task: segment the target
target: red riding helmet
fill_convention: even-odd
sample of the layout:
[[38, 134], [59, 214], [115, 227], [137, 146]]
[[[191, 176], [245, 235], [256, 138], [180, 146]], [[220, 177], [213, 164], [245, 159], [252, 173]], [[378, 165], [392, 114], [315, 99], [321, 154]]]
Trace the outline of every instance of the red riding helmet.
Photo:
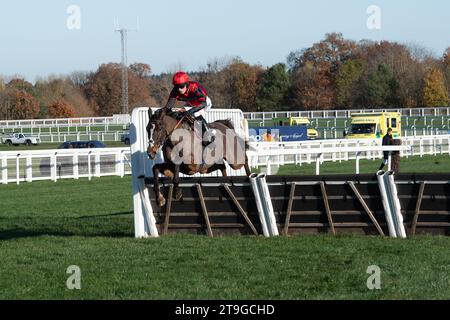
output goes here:
[[189, 82], [189, 76], [184, 72], [180, 72], [182, 71], [175, 73], [173, 77], [173, 85], [176, 86]]

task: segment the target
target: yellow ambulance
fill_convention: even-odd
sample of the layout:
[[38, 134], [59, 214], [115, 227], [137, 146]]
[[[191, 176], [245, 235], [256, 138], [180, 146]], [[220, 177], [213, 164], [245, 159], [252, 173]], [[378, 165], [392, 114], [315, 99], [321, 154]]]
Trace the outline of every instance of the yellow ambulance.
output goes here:
[[351, 127], [346, 133], [346, 138], [351, 139], [372, 138], [382, 138], [387, 133], [387, 129], [392, 127], [392, 132], [393, 138], [401, 137], [401, 114], [398, 112], [379, 112], [377, 113], [355, 113], [351, 114]]
[[310, 121], [308, 118], [302, 117], [290, 117], [289, 120], [289, 125], [292, 126], [306, 126], [307, 128], [307, 135], [308, 139], [317, 139], [319, 136], [318, 131], [310, 126]]

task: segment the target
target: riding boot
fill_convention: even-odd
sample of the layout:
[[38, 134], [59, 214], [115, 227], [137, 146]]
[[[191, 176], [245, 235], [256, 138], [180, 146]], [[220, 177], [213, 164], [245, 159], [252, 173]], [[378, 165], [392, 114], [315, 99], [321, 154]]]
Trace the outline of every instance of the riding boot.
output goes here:
[[202, 144], [206, 145], [212, 142], [214, 139], [215, 130], [210, 130], [207, 122], [204, 118], [203, 116], [199, 116], [195, 119], [198, 120], [202, 121], [202, 131], [206, 137], [207, 141], [203, 141], [205, 142]]

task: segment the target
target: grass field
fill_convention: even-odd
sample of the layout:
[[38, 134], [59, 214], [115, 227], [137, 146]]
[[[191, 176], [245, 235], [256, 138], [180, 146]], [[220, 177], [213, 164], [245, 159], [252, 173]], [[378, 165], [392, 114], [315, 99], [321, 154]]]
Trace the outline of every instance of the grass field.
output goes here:
[[[175, 235], [152, 239], [133, 239], [133, 220], [131, 194], [131, 178], [104, 177], [91, 180], [46, 182], [0, 185], [0, 299], [400, 299], [450, 299], [450, 257], [448, 253], [450, 238], [437, 236], [418, 236], [404, 240], [384, 238], [375, 236], [327, 235], [278, 237], [269, 239], [251, 236], [232, 236], [209, 238], [205, 236]], [[416, 170], [450, 170], [447, 157], [420, 160], [405, 160], [401, 167]], [[81, 268], [81, 290], [70, 290], [66, 288], [67, 269], [72, 264]], [[381, 268], [381, 290], [369, 290], [365, 284], [369, 276], [366, 271], [371, 264]], [[287, 167], [282, 173], [293, 173], [293, 168]], [[433, 162], [440, 162], [433, 168]]]

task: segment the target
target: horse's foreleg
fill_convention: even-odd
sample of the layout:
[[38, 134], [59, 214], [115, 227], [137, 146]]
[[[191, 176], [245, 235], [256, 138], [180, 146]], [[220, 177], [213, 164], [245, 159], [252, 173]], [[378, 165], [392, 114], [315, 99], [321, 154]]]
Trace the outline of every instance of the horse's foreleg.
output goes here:
[[174, 187], [175, 197], [176, 200], [180, 200], [182, 197], [182, 192], [180, 188], [179, 187], [179, 175], [180, 167], [179, 165], [175, 165], [174, 171], [173, 182]]
[[248, 158], [246, 154], [245, 157], [245, 161], [244, 168], [246, 172], [246, 175], [249, 177], [251, 175], [251, 171], [248, 163]]
[[161, 207], [162, 207], [165, 205], [166, 201], [160, 190], [159, 181], [159, 175], [162, 169], [163, 164], [155, 164], [152, 169], [153, 170], [154, 182], [154, 189], [156, 197], [157, 205]]
[[238, 164], [228, 163], [232, 169], [236, 170], [240, 170], [243, 166], [244, 168], [247, 176], [251, 176], [251, 171], [249, 166], [248, 164], [248, 160], [246, 156], [245, 163], [243, 164]]
[[223, 166], [220, 168], [222, 176], [225, 177], [227, 177], [226, 165], [224, 163]]

